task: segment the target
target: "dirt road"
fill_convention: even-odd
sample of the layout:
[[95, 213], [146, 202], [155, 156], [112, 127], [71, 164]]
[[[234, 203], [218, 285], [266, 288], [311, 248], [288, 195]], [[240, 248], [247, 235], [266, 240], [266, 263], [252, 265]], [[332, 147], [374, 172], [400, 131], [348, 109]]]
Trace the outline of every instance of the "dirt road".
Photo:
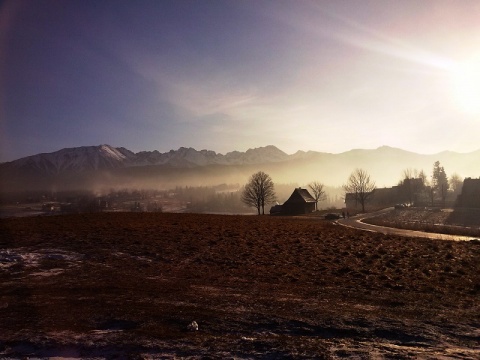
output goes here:
[[418, 237], [443, 240], [466, 241], [476, 240], [478, 238], [458, 235], [452, 235], [426, 232], [402, 229], [380, 226], [364, 223], [363, 220], [369, 218], [377, 216], [393, 210], [393, 206], [376, 212], [361, 214], [348, 218], [337, 220], [337, 223], [343, 226], [358, 229], [391, 235], [395, 235], [411, 237]]

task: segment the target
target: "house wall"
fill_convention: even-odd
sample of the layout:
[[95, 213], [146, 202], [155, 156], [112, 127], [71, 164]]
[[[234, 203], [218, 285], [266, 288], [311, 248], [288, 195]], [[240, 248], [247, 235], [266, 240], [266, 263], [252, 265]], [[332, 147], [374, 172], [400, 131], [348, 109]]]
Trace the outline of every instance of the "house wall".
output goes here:
[[315, 203], [302, 203], [298, 202], [300, 203], [285, 203], [282, 207], [282, 213], [290, 215], [305, 214], [313, 212], [315, 209]]
[[461, 195], [458, 196], [457, 203], [457, 207], [461, 207], [480, 208], [480, 178], [476, 179], [466, 178], [463, 185]]
[[[368, 209], [376, 208], [379, 206], [392, 206], [398, 201], [397, 192], [397, 187], [391, 188], [379, 188], [374, 190], [372, 195], [366, 200], [365, 204], [365, 208]], [[355, 198], [355, 194], [351, 193], [346, 193], [346, 199], [345, 203], [347, 209], [357, 209], [357, 210], [362, 208], [361, 203]]]

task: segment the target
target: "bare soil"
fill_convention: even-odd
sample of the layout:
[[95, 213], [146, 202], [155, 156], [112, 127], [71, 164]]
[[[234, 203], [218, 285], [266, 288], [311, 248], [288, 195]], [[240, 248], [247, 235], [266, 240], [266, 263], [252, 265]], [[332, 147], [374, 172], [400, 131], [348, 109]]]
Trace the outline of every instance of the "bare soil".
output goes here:
[[[480, 242], [455, 242], [406, 238], [364, 232], [342, 227], [320, 219], [259, 216], [235, 216], [153, 213], [106, 213], [10, 219], [0, 219], [0, 358], [49, 357], [71, 358], [248, 359], [312, 359], [365, 358], [382, 359], [439, 358], [478, 359], [480, 355]], [[199, 331], [187, 331], [191, 321], [198, 322]]]

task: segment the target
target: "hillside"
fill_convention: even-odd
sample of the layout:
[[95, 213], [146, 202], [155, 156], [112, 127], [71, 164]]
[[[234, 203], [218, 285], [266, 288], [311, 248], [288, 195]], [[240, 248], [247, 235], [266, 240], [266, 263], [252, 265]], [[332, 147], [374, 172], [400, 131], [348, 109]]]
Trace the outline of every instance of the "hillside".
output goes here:
[[[0, 220], [0, 324], [0, 357], [13, 358], [35, 357], [106, 358], [207, 358], [310, 359], [368, 358], [373, 355], [379, 358], [451, 358], [474, 359], [479, 357], [480, 289], [480, 247], [477, 242], [453, 242], [404, 238], [357, 231], [315, 219], [250, 216], [215, 216], [211, 215], [113, 213]], [[200, 329], [191, 333], [186, 327], [195, 319]]]

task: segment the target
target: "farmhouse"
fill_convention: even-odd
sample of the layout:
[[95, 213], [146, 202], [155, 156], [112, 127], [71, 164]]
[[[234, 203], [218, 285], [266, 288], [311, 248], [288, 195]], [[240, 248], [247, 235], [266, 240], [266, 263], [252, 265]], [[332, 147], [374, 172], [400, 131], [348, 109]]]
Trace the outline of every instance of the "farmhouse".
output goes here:
[[316, 202], [307, 189], [296, 188], [292, 194], [286, 202], [282, 205], [276, 205], [271, 208], [270, 214], [295, 215], [310, 213], [314, 211]]
[[457, 201], [457, 206], [459, 207], [480, 208], [480, 179], [465, 178], [462, 189], [462, 193], [458, 196]]

